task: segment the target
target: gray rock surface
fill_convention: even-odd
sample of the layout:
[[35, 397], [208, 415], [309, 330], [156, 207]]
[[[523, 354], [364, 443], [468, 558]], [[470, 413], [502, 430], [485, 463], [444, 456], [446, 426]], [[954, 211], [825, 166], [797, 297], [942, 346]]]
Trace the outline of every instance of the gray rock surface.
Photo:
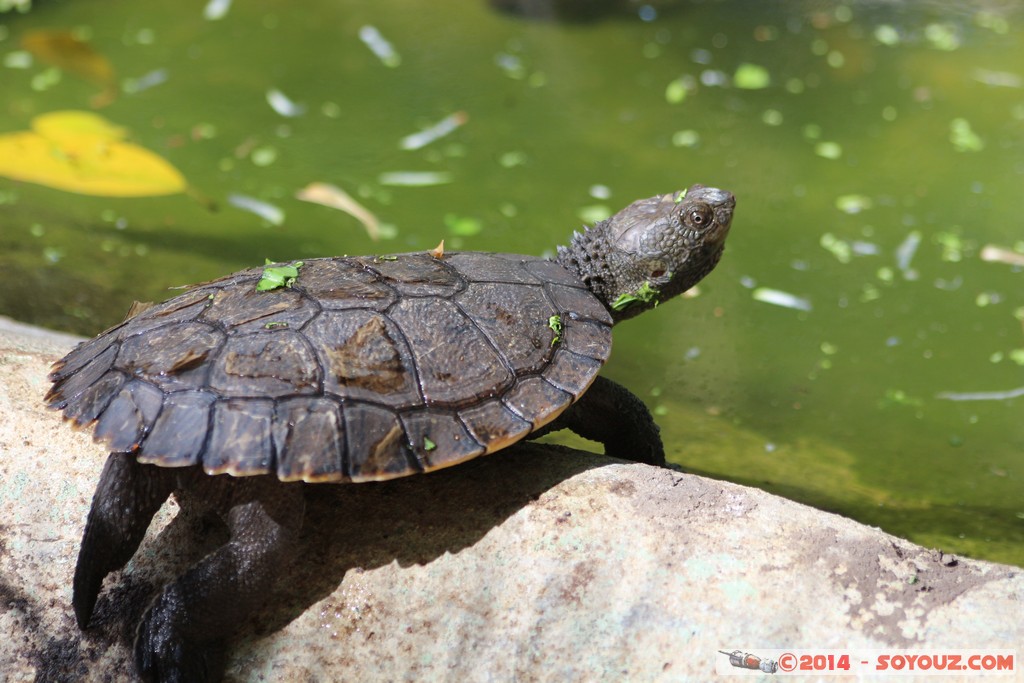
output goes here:
[[[527, 445], [433, 474], [381, 484], [311, 487], [308, 521], [298, 559], [230, 650], [228, 681], [678, 681], [711, 679], [719, 650], [801, 648], [953, 648], [1024, 649], [1024, 569], [944, 556], [851, 521], [749, 488], [545, 445]], [[83, 522], [106, 453], [41, 406], [49, 363], [69, 349], [74, 339], [0, 320], [0, 560], [0, 679], [133, 681], [129, 650], [133, 625], [156, 588], [225, 538], [220, 526], [189, 511], [188, 500], [165, 505], [134, 560], [108, 578], [89, 632], [78, 632], [70, 606], [71, 582]]]

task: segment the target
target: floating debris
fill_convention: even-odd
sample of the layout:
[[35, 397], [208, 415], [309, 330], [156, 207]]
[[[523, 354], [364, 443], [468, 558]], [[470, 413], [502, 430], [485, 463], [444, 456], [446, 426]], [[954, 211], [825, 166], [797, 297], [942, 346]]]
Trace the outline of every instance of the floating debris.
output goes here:
[[511, 151], [501, 154], [498, 160], [500, 166], [504, 168], [511, 168], [524, 165], [527, 163], [528, 159], [527, 155], [521, 151]]
[[767, 109], [762, 114], [761, 120], [767, 125], [774, 126], [782, 125], [784, 118], [782, 112], [776, 109]]
[[209, 21], [215, 21], [224, 18], [227, 14], [230, 8], [232, 0], [209, 0], [203, 11], [203, 18]]
[[273, 225], [278, 226], [284, 223], [285, 215], [284, 210], [274, 205], [246, 195], [232, 193], [227, 196], [228, 203], [235, 207], [255, 214]]
[[699, 77], [701, 84], [710, 87], [724, 87], [728, 84], [729, 78], [723, 71], [715, 69], [709, 69], [702, 71]]
[[880, 253], [880, 249], [878, 245], [871, 242], [860, 240], [856, 240], [851, 243], [852, 254], [858, 256], [868, 256], [877, 255]]
[[407, 171], [384, 172], [378, 176], [378, 182], [383, 185], [392, 186], [406, 186], [415, 187], [432, 186], [446, 184], [452, 182], [452, 177], [450, 173], [446, 172], [422, 171], [424, 172]]
[[409, 135], [400, 140], [399, 147], [404, 150], [417, 150], [449, 134], [468, 121], [468, 114], [464, 111], [458, 111], [446, 117], [437, 123], [417, 133]]
[[320, 182], [313, 182], [298, 191], [295, 196], [301, 200], [317, 204], [342, 211], [356, 218], [364, 227], [371, 240], [376, 241], [380, 238], [380, 222], [374, 214], [360, 204], [342, 189], [331, 184]]
[[163, 158], [144, 148], [125, 141], [127, 130], [92, 112], [70, 110], [53, 112], [36, 116], [31, 122], [32, 130], [0, 134], [0, 176], [71, 192], [93, 196], [124, 197], [160, 196], [183, 192], [188, 185], [180, 172]]
[[697, 146], [700, 141], [700, 136], [697, 131], [690, 129], [676, 131], [672, 137], [672, 145], [678, 147], [692, 148]]
[[683, 76], [672, 81], [666, 86], [665, 95], [666, 101], [671, 104], [678, 104], [684, 101], [687, 93], [687, 86]]
[[522, 61], [518, 56], [511, 54], [502, 52], [495, 55], [495, 64], [509, 77], [513, 79], [518, 80], [525, 78], [526, 74], [526, 69]]
[[479, 219], [472, 217], [465, 217], [450, 213], [444, 216], [444, 222], [450, 233], [459, 237], [469, 237], [477, 235], [483, 230], [483, 224]]
[[888, 408], [892, 406], [920, 407], [924, 404], [920, 398], [912, 396], [901, 389], [894, 389], [890, 388], [885, 391], [884, 397], [878, 401], [878, 408]]
[[251, 150], [249, 157], [253, 164], [259, 167], [266, 167], [271, 165], [277, 160], [278, 154], [277, 149], [270, 145], [264, 145]]
[[297, 117], [306, 113], [306, 106], [294, 102], [279, 90], [275, 89], [269, 89], [266, 94], [266, 100], [273, 110], [280, 115], [286, 117]]
[[849, 263], [851, 259], [853, 250], [848, 242], [837, 237], [830, 233], [826, 233], [821, 236], [819, 242], [820, 246], [833, 255], [841, 263]]
[[390, 42], [386, 40], [377, 28], [371, 25], [364, 25], [359, 30], [358, 34], [360, 39], [374, 54], [386, 66], [392, 68], [399, 66], [401, 62], [401, 58]]
[[33, 59], [30, 52], [22, 50], [16, 50], [7, 53], [4, 57], [2, 63], [5, 68], [14, 69], [29, 69], [33, 64]]
[[1001, 247], [989, 244], [984, 246], [980, 253], [981, 260], [988, 262], [995, 262], [1018, 266], [1024, 266], [1024, 254]]
[[956, 401], [979, 401], [992, 400], [996, 401], [1017, 398], [1024, 396], [1024, 386], [1019, 388], [1003, 391], [981, 392], [942, 392], [936, 395], [937, 399]]
[[149, 72], [138, 78], [126, 78], [122, 85], [122, 90], [128, 94], [136, 94], [162, 84], [168, 80], [169, 74], [167, 69], [161, 68]]
[[1019, 88], [1024, 87], [1024, 80], [1020, 75], [1010, 72], [996, 71], [979, 68], [972, 71], [972, 78], [976, 81], [994, 87], [1000, 87]]
[[961, 40], [958, 29], [950, 23], [933, 23], [926, 25], [924, 33], [925, 37], [934, 48], [944, 51], [953, 51], [959, 48], [961, 44]]
[[918, 274], [916, 270], [911, 269], [910, 265], [915, 254], [922, 240], [922, 236], [920, 232], [915, 230], [909, 233], [902, 243], [898, 246], [895, 253], [896, 257], [897, 266], [902, 273], [904, 278], [908, 280], [917, 280]]
[[735, 87], [742, 89], [760, 89], [767, 88], [770, 84], [771, 80], [770, 75], [767, 69], [761, 66], [749, 63], [743, 63], [738, 66], [733, 78], [733, 83]]
[[835, 201], [835, 205], [837, 209], [845, 213], [852, 215], [858, 214], [862, 211], [872, 208], [873, 202], [870, 197], [858, 194], [848, 194], [837, 197]]
[[804, 311], [812, 311], [812, 305], [808, 299], [794, 295], [785, 291], [764, 287], [758, 287], [751, 292], [754, 300], [787, 308]]
[[984, 149], [984, 142], [972, 129], [969, 122], [963, 118], [956, 118], [951, 121], [949, 138], [956, 151], [963, 152], [976, 152]]
[[901, 39], [899, 31], [894, 27], [888, 24], [881, 24], [874, 29], [874, 38], [880, 43], [887, 46], [893, 46], [899, 43]]
[[593, 204], [580, 207], [576, 215], [586, 224], [591, 225], [607, 219], [612, 215], [612, 211], [607, 205], [601, 204]]
[[967, 242], [963, 239], [959, 233], [954, 230], [942, 231], [934, 235], [934, 240], [941, 248], [941, 259], [945, 262], [956, 263], [961, 262], [965, 254], [969, 250], [973, 250], [974, 245]]
[[842, 148], [839, 143], [828, 141], [821, 141], [816, 144], [815, 149], [815, 153], [820, 157], [832, 160], [839, 159], [842, 155]]
[[100, 86], [103, 90], [92, 98], [91, 105], [96, 108], [108, 105], [116, 99], [118, 93], [114, 69], [110, 61], [74, 32], [67, 30], [34, 30], [26, 33], [21, 40], [22, 47], [43, 62]]

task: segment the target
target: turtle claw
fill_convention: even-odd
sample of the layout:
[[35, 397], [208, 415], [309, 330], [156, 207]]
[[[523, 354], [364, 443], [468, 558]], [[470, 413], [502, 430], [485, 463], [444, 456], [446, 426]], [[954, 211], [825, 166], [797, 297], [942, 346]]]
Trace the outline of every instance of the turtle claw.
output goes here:
[[219, 681], [223, 675], [226, 643], [236, 633], [240, 624], [266, 599], [278, 571], [288, 566], [301, 525], [304, 506], [302, 488], [264, 477], [233, 480], [230, 476], [200, 479], [199, 489], [189, 492], [207, 500], [230, 498], [230, 503], [220, 509], [231, 532], [230, 540], [200, 560], [178, 579], [164, 588], [144, 615], [137, 630], [134, 648], [135, 663], [142, 680], [163, 683], [168, 682]]
[[148, 683], [197, 683], [220, 680], [223, 673], [225, 658], [225, 644], [223, 640], [200, 641], [187, 637], [181, 624], [185, 607], [178, 585], [174, 584], [163, 591], [140, 622], [134, 646], [135, 663], [140, 677]]
[[111, 572], [124, 566], [138, 548], [153, 516], [170, 494], [174, 483], [173, 476], [169, 471], [138, 463], [131, 454], [111, 453], [106, 462], [89, 513], [74, 574], [72, 603], [78, 626], [84, 630], [88, 625], [105, 577]]

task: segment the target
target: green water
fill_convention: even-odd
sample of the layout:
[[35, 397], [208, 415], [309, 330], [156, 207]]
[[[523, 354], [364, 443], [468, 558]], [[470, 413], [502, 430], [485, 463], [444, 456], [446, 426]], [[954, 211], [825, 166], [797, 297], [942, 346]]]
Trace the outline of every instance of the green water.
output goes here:
[[[35, 59], [26, 64], [19, 40], [31, 29], [74, 29], [111, 62], [126, 91], [99, 112], [180, 169], [202, 200], [184, 196], [124, 199], [80, 196], [0, 178], [0, 315], [90, 335], [120, 319], [132, 300], [166, 299], [170, 286], [206, 280], [264, 260], [427, 249], [445, 237], [448, 247], [542, 254], [594, 213], [698, 182], [729, 188], [739, 199], [726, 257], [693, 299], [673, 302], [619, 329], [607, 374], [630, 386], [655, 409], [671, 457], [692, 471], [763, 488], [950, 552], [1024, 565], [1024, 398], [954, 401], [937, 398], [943, 392], [998, 392], [1024, 386], [1024, 275], [1021, 268], [980, 258], [986, 244], [1024, 252], [1020, 218], [1024, 213], [1024, 16], [1015, 2], [986, 13], [969, 4], [869, 4], [712, 2], [670, 5], [650, 22], [631, 15], [572, 25], [530, 22], [494, 13], [482, 2], [236, 2], [221, 20], [204, 19], [202, 3], [50, 0], [25, 13], [0, 14], [0, 132], [26, 130], [33, 115], [61, 109], [86, 109], [98, 86]], [[296, 200], [293, 193], [315, 180], [341, 186], [384, 221], [388, 238], [374, 243], [351, 215]], [[399, 140], [460, 110], [469, 117], [463, 127], [417, 151], [400, 150]], [[426, 188], [382, 185], [380, 175], [397, 170], [450, 173], [451, 183]], [[270, 202], [285, 213], [276, 227], [226, 202], [233, 192]], [[384, 65], [357, 36], [364, 25], [376, 27], [401, 56], [398, 66]], [[760, 287], [779, 290], [807, 302], [801, 310], [759, 301]], [[301, 116], [281, 116], [266, 101], [274, 88], [305, 109]], [[763, 89], [738, 88], [749, 76], [769, 78]], [[908, 266], [896, 253], [919, 238]], [[155, 72], [164, 82], [138, 89]]]

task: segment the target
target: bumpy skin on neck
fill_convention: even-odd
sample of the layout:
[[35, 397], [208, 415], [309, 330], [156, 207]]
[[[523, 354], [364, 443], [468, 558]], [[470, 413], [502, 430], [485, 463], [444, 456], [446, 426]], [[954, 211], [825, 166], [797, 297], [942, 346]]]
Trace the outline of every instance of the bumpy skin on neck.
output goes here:
[[558, 247], [557, 261], [578, 276], [605, 305], [616, 322], [630, 318], [691, 288], [712, 270], [720, 259], [736, 203], [732, 193], [719, 189], [695, 185], [687, 190], [637, 201], [610, 218], [574, 235], [569, 245]]

